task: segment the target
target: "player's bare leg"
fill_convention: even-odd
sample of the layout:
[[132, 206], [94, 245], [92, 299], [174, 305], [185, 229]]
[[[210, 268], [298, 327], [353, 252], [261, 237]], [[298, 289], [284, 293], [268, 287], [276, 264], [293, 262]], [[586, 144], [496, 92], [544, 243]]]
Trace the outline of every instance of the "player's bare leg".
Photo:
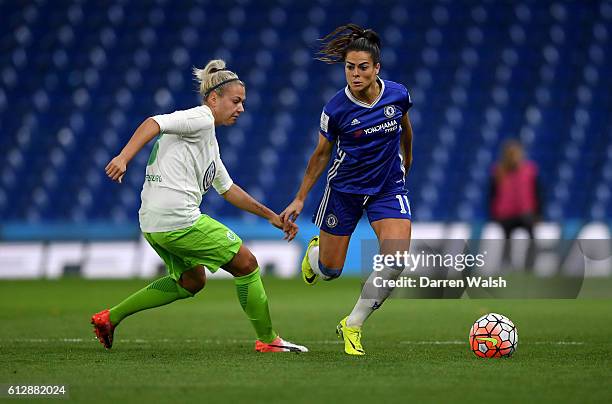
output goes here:
[[318, 239], [318, 243], [313, 244], [314, 238], [311, 240], [302, 264], [302, 270], [304, 279], [307, 284], [315, 284], [319, 277], [324, 280], [332, 280], [338, 278], [341, 274], [344, 265], [351, 236], [340, 236], [331, 234], [321, 230]]

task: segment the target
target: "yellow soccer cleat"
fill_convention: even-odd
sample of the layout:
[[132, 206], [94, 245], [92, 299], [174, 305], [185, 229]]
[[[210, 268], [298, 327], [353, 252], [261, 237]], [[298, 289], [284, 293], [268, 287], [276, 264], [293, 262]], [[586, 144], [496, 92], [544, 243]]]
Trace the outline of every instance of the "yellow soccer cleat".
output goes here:
[[310, 250], [314, 247], [319, 245], [319, 236], [314, 236], [309, 242], [305, 255], [302, 261], [301, 267], [302, 277], [305, 283], [311, 286], [315, 284], [318, 281], [319, 275], [314, 272], [310, 264], [308, 257]]
[[338, 337], [343, 339], [345, 344], [345, 352], [350, 355], [366, 355], [361, 344], [361, 327], [348, 327], [346, 323], [347, 317], [345, 318], [341, 320], [336, 329], [336, 333]]

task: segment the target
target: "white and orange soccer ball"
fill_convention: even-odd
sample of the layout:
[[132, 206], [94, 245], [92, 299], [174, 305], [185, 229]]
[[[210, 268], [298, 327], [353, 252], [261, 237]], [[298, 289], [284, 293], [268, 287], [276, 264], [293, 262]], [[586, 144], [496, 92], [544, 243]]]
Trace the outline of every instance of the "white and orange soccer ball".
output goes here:
[[510, 319], [500, 314], [494, 313], [489, 313], [479, 318], [473, 325], [470, 330], [469, 337], [470, 348], [475, 355], [479, 357], [488, 358], [509, 357], [516, 351], [518, 342], [518, 332], [516, 327]]

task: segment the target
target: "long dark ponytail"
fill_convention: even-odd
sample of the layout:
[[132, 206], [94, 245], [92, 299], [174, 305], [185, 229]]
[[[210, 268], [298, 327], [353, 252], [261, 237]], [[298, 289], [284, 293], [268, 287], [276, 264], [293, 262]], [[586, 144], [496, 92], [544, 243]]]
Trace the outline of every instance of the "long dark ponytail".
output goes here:
[[331, 64], [345, 61], [346, 54], [350, 51], [364, 51], [369, 53], [373, 60], [374, 64], [380, 63], [380, 53], [381, 43], [379, 35], [374, 31], [370, 29], [365, 29], [355, 24], [347, 24], [337, 28], [320, 40], [323, 44], [315, 59]]

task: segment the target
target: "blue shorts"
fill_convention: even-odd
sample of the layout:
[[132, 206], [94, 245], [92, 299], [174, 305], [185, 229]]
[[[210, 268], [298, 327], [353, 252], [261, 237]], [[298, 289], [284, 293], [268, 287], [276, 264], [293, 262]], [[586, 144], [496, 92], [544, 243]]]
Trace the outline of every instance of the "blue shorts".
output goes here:
[[403, 190], [373, 195], [351, 194], [338, 191], [333, 189], [328, 185], [319, 203], [318, 208], [312, 218], [313, 223], [322, 230], [333, 235], [351, 235], [356, 227], [365, 209], [370, 223], [386, 218], [411, 219], [411, 213], [407, 190]]

